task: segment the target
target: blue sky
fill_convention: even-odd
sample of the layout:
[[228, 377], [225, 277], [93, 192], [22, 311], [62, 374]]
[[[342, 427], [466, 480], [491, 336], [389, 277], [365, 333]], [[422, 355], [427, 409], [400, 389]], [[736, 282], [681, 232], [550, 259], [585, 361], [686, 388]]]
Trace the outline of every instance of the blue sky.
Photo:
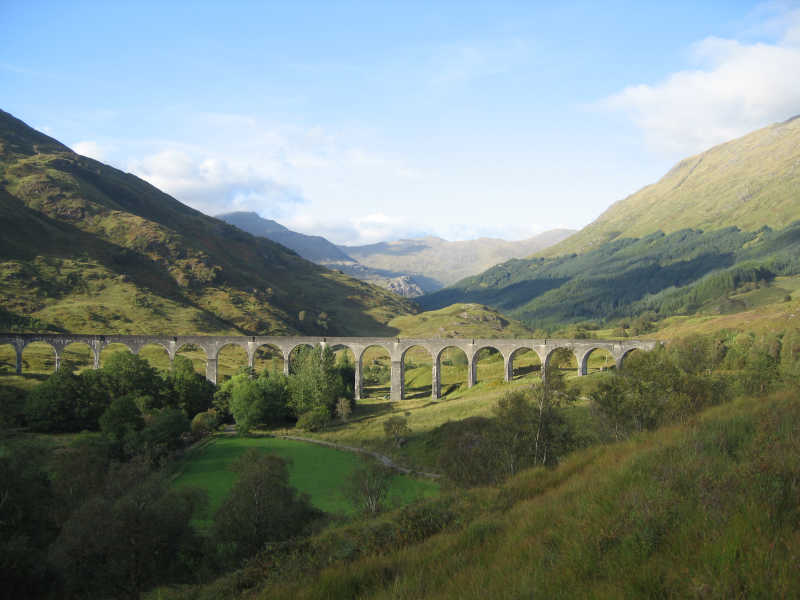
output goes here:
[[800, 112], [800, 5], [796, 2], [585, 2], [548, 4], [535, 2], [396, 2], [333, 3], [293, 2], [0, 2], [0, 85], [2, 108], [83, 153], [140, 176], [207, 214], [250, 209], [300, 231], [325, 235], [337, 243], [364, 243], [429, 234], [455, 239], [489, 236], [520, 239], [554, 227], [583, 227], [614, 202], [661, 177], [678, 159]]

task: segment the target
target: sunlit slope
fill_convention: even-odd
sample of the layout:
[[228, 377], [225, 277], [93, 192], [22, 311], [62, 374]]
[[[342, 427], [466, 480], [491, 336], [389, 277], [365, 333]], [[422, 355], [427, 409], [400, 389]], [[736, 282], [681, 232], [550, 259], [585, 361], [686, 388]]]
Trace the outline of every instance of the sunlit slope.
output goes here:
[[135, 333], [288, 333], [295, 332], [337, 335], [377, 334], [392, 335], [395, 330], [385, 325], [392, 317], [417, 311], [414, 305], [388, 292], [312, 264], [280, 245], [251, 235], [194, 210], [136, 177], [80, 155], [0, 110], [0, 329]]
[[615, 203], [591, 224], [569, 238], [540, 252], [541, 256], [555, 256], [572, 253], [582, 253], [620, 237], [640, 237], [660, 230], [666, 233], [686, 228], [709, 230], [733, 226], [750, 232], [764, 226], [780, 228], [800, 218], [800, 117], [766, 127], [683, 160], [673, 167], [662, 179]]
[[532, 331], [520, 322], [502, 315], [496, 311], [478, 304], [454, 304], [442, 309], [428, 311], [414, 315], [405, 315], [394, 318], [388, 325], [397, 329], [402, 338], [520, 338], [533, 336]]
[[[554, 470], [528, 469], [498, 490], [476, 490], [471, 495], [482, 507], [477, 517], [450, 526], [419, 544], [332, 565], [314, 577], [278, 578], [246, 597], [265, 598], [549, 598], [791, 598], [800, 593], [795, 561], [800, 548], [797, 496], [800, 443], [792, 425], [800, 416], [800, 404], [793, 394], [767, 400], [745, 401], [707, 411], [691, 423], [635, 437], [629, 441], [576, 452]], [[252, 569], [252, 581], [269, 570], [266, 562]]]
[[602, 323], [646, 316], [651, 321], [679, 315], [694, 315], [710, 306], [720, 306], [723, 313], [737, 312], [735, 296], [754, 283], [762, 287], [775, 277], [800, 275], [800, 117], [756, 131], [679, 163], [658, 182], [613, 205], [593, 223], [571, 237], [530, 258], [510, 260], [418, 300], [425, 309], [437, 309], [458, 301], [486, 304], [533, 327], [553, 329], [568, 322], [590, 321]]
[[715, 304], [726, 312], [736, 312], [735, 296], [744, 288], [755, 285], [763, 286], [776, 276], [788, 276], [800, 273], [800, 222], [781, 230], [742, 231], [732, 227], [705, 232], [697, 230], [682, 230], [668, 234], [654, 233], [639, 239], [625, 238], [606, 243], [583, 254], [509, 261], [450, 287], [420, 298], [421, 305], [430, 311], [457, 302], [473, 302], [488, 305], [535, 327], [552, 327], [583, 320], [602, 322], [617, 319], [631, 319], [648, 312], [652, 321], [674, 315], [693, 314]]

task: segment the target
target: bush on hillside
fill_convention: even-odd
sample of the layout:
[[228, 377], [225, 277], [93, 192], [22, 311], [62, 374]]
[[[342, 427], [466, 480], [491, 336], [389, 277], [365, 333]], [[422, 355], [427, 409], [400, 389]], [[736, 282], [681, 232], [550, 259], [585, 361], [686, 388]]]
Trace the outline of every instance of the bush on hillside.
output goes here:
[[219, 424], [219, 417], [216, 411], [212, 409], [207, 411], [196, 414], [192, 420], [190, 426], [192, 434], [195, 438], [200, 438], [214, 432]]
[[329, 411], [324, 407], [317, 407], [316, 409], [310, 410], [299, 417], [296, 423], [296, 428], [312, 432], [323, 430], [329, 426], [332, 420]]

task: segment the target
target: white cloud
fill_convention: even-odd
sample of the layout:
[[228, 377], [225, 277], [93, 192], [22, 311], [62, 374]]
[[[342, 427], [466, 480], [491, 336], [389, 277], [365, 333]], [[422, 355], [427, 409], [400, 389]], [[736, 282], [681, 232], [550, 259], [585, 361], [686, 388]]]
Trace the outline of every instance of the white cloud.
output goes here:
[[351, 246], [364, 245], [395, 240], [434, 236], [452, 241], [469, 240], [485, 237], [513, 240], [523, 240], [543, 232], [546, 228], [533, 224], [507, 224], [502, 226], [445, 222], [440, 223], [422, 224], [417, 220], [376, 212], [363, 217], [346, 220], [331, 220], [317, 218], [303, 207], [301, 211], [286, 219], [277, 219], [284, 225], [292, 230], [311, 235], [320, 235], [337, 244]]
[[736, 40], [708, 37], [691, 48], [691, 58], [699, 68], [679, 71], [653, 85], [643, 84], [630, 86], [601, 102], [605, 107], [622, 111], [640, 128], [648, 145], [653, 149], [671, 154], [695, 153], [774, 122], [781, 121], [800, 113], [800, 18], [800, 10], [782, 15], [782, 35], [776, 43], [742, 43]]
[[183, 149], [170, 148], [130, 162], [129, 169], [152, 184], [197, 209], [210, 214], [241, 210], [247, 210], [265, 213], [272, 217], [281, 216], [292, 205], [305, 202], [302, 191], [298, 188], [276, 182], [272, 177], [246, 163], [231, 161], [219, 157], [197, 156]]
[[283, 124], [273, 125], [245, 115], [199, 113], [184, 116], [183, 128], [197, 132], [197, 138], [184, 141], [154, 140], [139, 143], [138, 156], [125, 162], [127, 169], [193, 207], [211, 215], [236, 210], [252, 210], [266, 217], [285, 221], [296, 220], [300, 231], [310, 231], [306, 223], [339, 223], [331, 227], [343, 241], [364, 240], [376, 226], [363, 218], [351, 223], [342, 223], [343, 215], [362, 215], [371, 213], [379, 203], [395, 201], [398, 206], [408, 198], [402, 187], [416, 185], [423, 173], [416, 167], [377, 151], [356, 136], [330, 132], [318, 127], [302, 127]]
[[109, 149], [105, 146], [95, 141], [87, 140], [84, 141], [80, 141], [72, 145], [72, 150], [78, 154], [92, 158], [99, 161], [103, 161], [107, 159]]
[[365, 216], [342, 220], [321, 219], [306, 211], [302, 211], [280, 222], [293, 230], [312, 235], [320, 235], [337, 244], [350, 245], [363, 245], [392, 240], [429, 235], [433, 232], [409, 219], [404, 217], [392, 216], [381, 213], [373, 213]]

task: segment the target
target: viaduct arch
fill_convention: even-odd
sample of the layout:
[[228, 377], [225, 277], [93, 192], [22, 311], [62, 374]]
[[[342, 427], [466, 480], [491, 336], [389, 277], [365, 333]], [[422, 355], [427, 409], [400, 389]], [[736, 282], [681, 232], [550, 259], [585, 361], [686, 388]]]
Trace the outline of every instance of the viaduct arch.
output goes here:
[[136, 354], [146, 345], [158, 345], [164, 347], [172, 363], [179, 348], [188, 343], [200, 347], [206, 352], [206, 378], [216, 385], [218, 356], [221, 348], [228, 345], [240, 346], [246, 353], [249, 366], [253, 367], [257, 349], [264, 345], [270, 345], [282, 352], [284, 373], [289, 373], [291, 351], [302, 345], [350, 348], [355, 358], [355, 400], [361, 399], [361, 384], [362, 358], [367, 348], [377, 346], [386, 350], [391, 360], [391, 400], [401, 400], [404, 396], [404, 354], [412, 346], [420, 346], [426, 349], [432, 357], [432, 398], [441, 398], [441, 355], [446, 348], [455, 347], [461, 349], [467, 357], [467, 385], [471, 388], [476, 382], [476, 355], [481, 348], [495, 348], [504, 358], [504, 380], [508, 382], [512, 380], [514, 352], [525, 348], [536, 353], [540, 359], [543, 375], [554, 350], [566, 347], [576, 358], [580, 375], [586, 375], [589, 356], [594, 350], [601, 349], [608, 351], [614, 359], [617, 369], [621, 369], [625, 356], [634, 350], [650, 351], [660, 344], [656, 340], [628, 340], [624, 341], [573, 339], [477, 339], [449, 338], [413, 339], [366, 337], [257, 336], [196, 336], [44, 334], [0, 334], [0, 345], [13, 345], [16, 355], [16, 373], [21, 374], [23, 349], [32, 342], [44, 342], [54, 348], [57, 370], [60, 366], [64, 348], [73, 343], [84, 343], [92, 350], [95, 369], [100, 367], [100, 352], [109, 344], [123, 344]]

